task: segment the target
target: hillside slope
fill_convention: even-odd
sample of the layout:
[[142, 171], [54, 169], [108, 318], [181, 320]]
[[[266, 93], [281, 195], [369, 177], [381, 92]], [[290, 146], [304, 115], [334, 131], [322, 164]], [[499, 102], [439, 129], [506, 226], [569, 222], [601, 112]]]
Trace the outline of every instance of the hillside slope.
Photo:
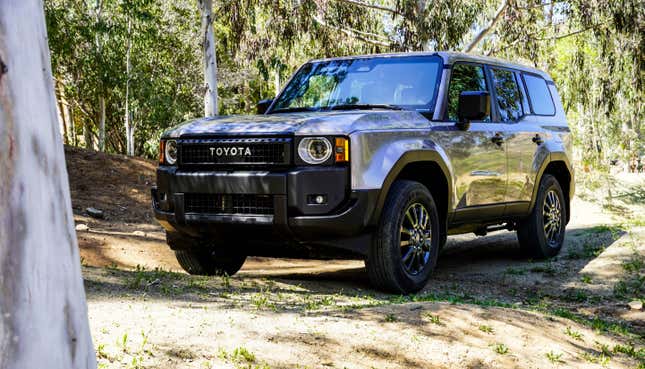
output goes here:
[[104, 211], [107, 220], [131, 223], [144, 223], [155, 224], [150, 208], [150, 187], [154, 184], [156, 162], [142, 158], [108, 154], [71, 147], [65, 147], [65, 152], [68, 172], [70, 180], [70, 187], [74, 213], [79, 214], [84, 213], [87, 207], [93, 207]]

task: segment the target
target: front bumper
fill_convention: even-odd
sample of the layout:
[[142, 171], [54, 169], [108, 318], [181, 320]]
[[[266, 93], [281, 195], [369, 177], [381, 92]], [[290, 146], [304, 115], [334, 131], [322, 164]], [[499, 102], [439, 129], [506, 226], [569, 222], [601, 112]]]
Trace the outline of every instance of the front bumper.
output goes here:
[[[368, 222], [373, 211], [378, 193], [374, 191], [349, 191], [349, 169], [344, 167], [298, 168], [282, 171], [183, 171], [175, 167], [160, 166], [157, 171], [157, 187], [152, 189], [152, 203], [155, 215], [160, 224], [168, 231], [199, 238], [214, 237], [221, 239], [239, 238], [241, 233], [246, 241], [260, 240], [265, 241], [306, 242], [356, 237], [366, 233], [369, 227]], [[190, 194], [239, 194], [270, 195], [273, 202], [273, 214], [228, 214], [198, 213], [187, 211], [185, 207], [185, 197]], [[311, 195], [325, 195], [326, 203], [322, 205], [310, 203]]]

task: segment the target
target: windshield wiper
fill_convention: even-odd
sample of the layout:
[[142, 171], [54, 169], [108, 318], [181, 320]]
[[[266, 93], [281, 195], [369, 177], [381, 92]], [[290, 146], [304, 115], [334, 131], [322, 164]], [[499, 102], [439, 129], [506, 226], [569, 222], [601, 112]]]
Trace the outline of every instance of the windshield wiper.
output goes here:
[[402, 107], [394, 105], [384, 104], [341, 104], [337, 105], [331, 106], [328, 108], [331, 110], [350, 110], [371, 109], [376, 109], [399, 110], [404, 110]]
[[285, 113], [298, 112], [302, 112], [319, 111], [320, 109], [321, 108], [307, 107], [295, 107], [293, 108], [285, 108], [275, 109], [270, 111], [269, 114], [276, 113]]

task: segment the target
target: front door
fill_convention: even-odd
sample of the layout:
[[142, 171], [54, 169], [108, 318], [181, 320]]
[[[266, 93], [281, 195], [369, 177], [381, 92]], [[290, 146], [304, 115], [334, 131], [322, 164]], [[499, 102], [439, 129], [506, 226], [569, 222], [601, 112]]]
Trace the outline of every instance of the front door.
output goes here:
[[[455, 177], [455, 189], [457, 197], [457, 202], [454, 221], [484, 220], [501, 216], [503, 212], [507, 181], [507, 168], [504, 138], [501, 125], [492, 122], [490, 114], [482, 120], [472, 122], [466, 130], [461, 130], [455, 126], [444, 145], [451, 160]], [[459, 95], [463, 91], [487, 91], [491, 94], [484, 67], [478, 64], [464, 63], [455, 63], [452, 68], [448, 91], [446, 119], [456, 122]]]

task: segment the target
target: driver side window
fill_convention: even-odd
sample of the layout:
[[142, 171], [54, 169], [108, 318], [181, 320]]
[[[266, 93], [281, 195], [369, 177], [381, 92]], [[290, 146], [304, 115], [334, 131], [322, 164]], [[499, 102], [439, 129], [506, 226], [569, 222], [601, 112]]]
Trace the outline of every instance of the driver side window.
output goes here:
[[[464, 91], [487, 91], [486, 81], [483, 67], [478, 65], [456, 63], [453, 66], [449, 84], [447, 114], [447, 120], [454, 121], [458, 121], [458, 107], [459, 95]], [[490, 114], [482, 119], [483, 122], [491, 122]]]

